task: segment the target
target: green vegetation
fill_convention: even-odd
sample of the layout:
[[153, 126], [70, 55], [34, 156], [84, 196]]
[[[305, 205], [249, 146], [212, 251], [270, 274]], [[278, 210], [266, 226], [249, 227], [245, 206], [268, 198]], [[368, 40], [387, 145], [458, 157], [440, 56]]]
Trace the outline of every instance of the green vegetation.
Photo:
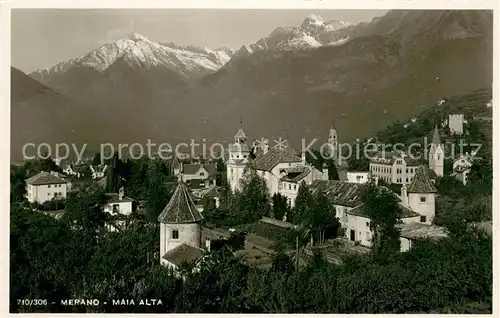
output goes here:
[[[492, 238], [468, 226], [471, 221], [491, 219], [492, 163], [488, 150], [483, 159], [475, 162], [466, 187], [451, 177], [440, 178], [435, 185], [438, 189], [436, 223], [448, 227], [451, 236], [438, 241], [417, 240], [408, 252], [398, 254], [399, 243], [396, 225], [400, 222], [400, 212], [394, 194], [369, 185], [362, 198], [372, 221], [370, 225], [375, 233], [375, 246], [370, 254], [346, 256], [341, 265], [329, 264], [317, 252], [305, 266], [300, 266], [280, 249], [273, 257], [270, 270], [249, 266], [226, 249], [215, 251], [202, 261], [200, 271], [191, 272], [188, 266], [183, 267], [184, 281], [159, 264], [159, 229], [155, 219], [172, 193], [167, 181], [171, 178], [166, 165], [162, 161], [133, 160], [113, 165], [115, 172], [111, 180], [124, 180], [127, 195], [147, 201], [147, 223], [138, 215], [130, 215], [129, 224], [122, 232], [107, 232], [104, 225], [112, 219], [101, 210], [105, 191], [90, 183], [84, 183], [82, 190], [68, 196], [63, 217], [58, 219], [33, 211], [24, 198], [25, 187], [24, 180], [42, 170], [55, 170], [52, 160], [30, 162], [22, 167], [11, 167], [10, 312], [143, 312], [172, 313], [177, 312], [224, 313], [492, 313]], [[333, 208], [322, 194], [310, 192], [305, 184], [300, 185], [295, 207], [290, 210], [282, 196], [269, 197], [265, 183], [250, 166], [242, 183], [242, 191], [233, 193], [225, 188], [220, 209], [208, 203], [204, 221], [220, 226], [232, 226], [250, 223], [249, 230], [274, 242], [283, 249], [294, 249], [299, 232], [291, 229], [283, 229], [257, 221], [264, 216], [273, 216], [279, 219], [284, 213], [303, 229], [299, 243], [302, 247], [311, 236], [315, 244], [321, 245], [329, 237], [335, 237], [338, 224]], [[161, 306], [112, 306], [110, 299], [161, 299]], [[84, 298], [102, 300], [99, 306], [62, 306], [59, 299]], [[16, 299], [49, 299], [47, 307], [20, 306]], [[418, 139], [431, 131], [434, 122], [422, 120], [418, 133]], [[486, 138], [480, 129], [475, 132], [472, 122], [470, 137]], [[414, 136], [404, 134], [394, 136], [394, 140], [411, 140]], [[219, 179], [224, 180], [223, 169], [218, 166]], [[392, 132], [400, 131], [400, 125], [393, 125]]]

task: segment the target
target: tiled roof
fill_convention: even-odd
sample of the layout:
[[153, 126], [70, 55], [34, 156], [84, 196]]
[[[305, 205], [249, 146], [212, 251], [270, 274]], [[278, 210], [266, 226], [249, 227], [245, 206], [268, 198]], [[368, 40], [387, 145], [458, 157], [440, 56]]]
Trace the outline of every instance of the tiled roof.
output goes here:
[[195, 163], [191, 164], [184, 164], [183, 167], [183, 174], [186, 174], [191, 175], [195, 174], [199, 171], [202, 166], [207, 171], [208, 175], [208, 176], [212, 176], [215, 172], [215, 164], [206, 164]]
[[119, 194], [115, 193], [106, 193], [105, 195], [107, 198], [107, 203], [120, 203], [129, 202], [133, 202], [133, 199], [124, 196], [121, 200], [119, 197]]
[[60, 184], [67, 183], [67, 181], [59, 177], [48, 172], [43, 171], [38, 174], [27, 179], [25, 183], [32, 185], [39, 185], [56, 184]]
[[413, 158], [407, 154], [403, 155], [400, 153], [392, 151], [378, 151], [373, 157], [372, 161], [370, 162], [378, 163], [376, 158], [382, 158], [388, 160], [390, 160], [390, 164], [392, 164], [398, 159], [403, 159], [405, 162], [407, 166], [418, 166], [419, 164], [418, 160], [417, 160]]
[[344, 182], [335, 180], [316, 180], [312, 182], [310, 187], [313, 192], [313, 194], [317, 191], [322, 191], [327, 198], [332, 204], [350, 207], [355, 207], [361, 204], [361, 192], [364, 186], [363, 184], [353, 183]]
[[299, 166], [295, 167], [286, 169], [285, 170], [286, 175], [279, 180], [283, 181], [296, 183], [298, 182], [307, 176], [312, 171], [311, 167], [305, 166]]
[[271, 148], [268, 152], [257, 157], [255, 161], [256, 169], [259, 170], [269, 171], [275, 167], [279, 163], [287, 163], [302, 162], [301, 158], [298, 157], [293, 153], [286, 149], [282, 150], [279, 150]]
[[204, 254], [204, 250], [185, 244], [182, 244], [167, 252], [163, 257], [164, 259], [177, 266], [178, 266], [185, 262], [192, 262], [200, 259]]
[[416, 222], [409, 223], [400, 225], [400, 237], [411, 239], [424, 238], [442, 238], [448, 236], [445, 228], [433, 225], [429, 225], [424, 223]]
[[[348, 214], [359, 216], [366, 217], [368, 218], [368, 214], [366, 210], [365, 211], [365, 206], [366, 205], [362, 204], [351, 210], [346, 212]], [[404, 218], [416, 217], [420, 215], [419, 214], [400, 204], [398, 204], [401, 211], [402, 212], [401, 217]]]
[[418, 168], [412, 181], [408, 187], [407, 190], [408, 193], [433, 193], [437, 192], [429, 176], [429, 169], [421, 164]]
[[191, 223], [200, 221], [204, 218], [197, 209], [195, 205], [192, 197], [187, 188], [183, 182], [179, 182], [177, 187], [173, 195], [167, 205], [158, 217], [158, 221], [164, 223]]

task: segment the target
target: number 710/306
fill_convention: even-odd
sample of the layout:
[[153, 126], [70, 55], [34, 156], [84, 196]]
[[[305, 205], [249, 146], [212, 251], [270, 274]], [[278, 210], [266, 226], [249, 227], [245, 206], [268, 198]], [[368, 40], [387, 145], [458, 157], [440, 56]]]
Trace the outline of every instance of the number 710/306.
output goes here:
[[43, 306], [48, 304], [48, 303], [47, 299], [18, 299], [17, 302], [18, 305], [25, 306]]

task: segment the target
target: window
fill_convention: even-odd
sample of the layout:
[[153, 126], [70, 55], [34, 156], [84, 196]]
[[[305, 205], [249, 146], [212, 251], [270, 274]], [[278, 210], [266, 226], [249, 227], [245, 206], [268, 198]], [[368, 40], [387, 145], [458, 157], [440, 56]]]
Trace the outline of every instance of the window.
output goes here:
[[233, 168], [231, 168], [230, 171], [231, 175], [233, 172]]
[[293, 188], [295, 191], [297, 187], [295, 183]]
[[179, 239], [179, 231], [177, 230], [173, 230], [172, 233], [172, 239]]
[[420, 222], [425, 223], [426, 221], [426, 216], [420, 216]]
[[204, 172], [200, 172], [200, 176], [204, 176]]
[[291, 190], [291, 184], [288, 184], [288, 189]]
[[366, 222], [366, 226], [369, 227], [370, 225], [370, 223], [368, 222]]
[[50, 196], [52, 194], [50, 192], [46, 195]]
[[420, 197], [420, 202], [422, 203], [426, 202], [426, 197]]
[[113, 213], [118, 213], [119, 211], [119, 204], [113, 204], [112, 209]]
[[49, 188], [52, 186], [49, 184], [48, 187]]

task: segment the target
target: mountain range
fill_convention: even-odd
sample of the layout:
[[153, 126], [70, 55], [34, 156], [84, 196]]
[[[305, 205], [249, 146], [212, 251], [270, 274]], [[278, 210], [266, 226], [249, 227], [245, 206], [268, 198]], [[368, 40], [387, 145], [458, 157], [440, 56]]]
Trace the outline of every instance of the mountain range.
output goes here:
[[[334, 119], [341, 139], [345, 141], [371, 134], [395, 120], [409, 118], [441, 98], [492, 86], [493, 50], [493, 15], [491, 11], [410, 11], [394, 10], [370, 22], [355, 24], [339, 21], [324, 21], [320, 16], [310, 15], [297, 27], [279, 27], [253, 44], [244, 45], [236, 51], [226, 48], [212, 49], [156, 42], [138, 34], [105, 45], [85, 55], [27, 75], [13, 69], [12, 90], [24, 94], [12, 94], [12, 127], [22, 126], [29, 133], [18, 135], [12, 145], [13, 149], [31, 136], [50, 141], [64, 138], [58, 131], [71, 125], [75, 139], [84, 139], [91, 144], [106, 142], [146, 142], [148, 138], [158, 142], [185, 142], [192, 138], [205, 138], [211, 141], [230, 141], [238, 127], [239, 118], [243, 118], [245, 132], [253, 138], [284, 136], [300, 147], [300, 138], [327, 137], [328, 129]], [[22, 122], [46, 109], [53, 129], [35, 120], [27, 127]], [[62, 109], [78, 111], [78, 120], [70, 120], [76, 115], [66, 115]]]

